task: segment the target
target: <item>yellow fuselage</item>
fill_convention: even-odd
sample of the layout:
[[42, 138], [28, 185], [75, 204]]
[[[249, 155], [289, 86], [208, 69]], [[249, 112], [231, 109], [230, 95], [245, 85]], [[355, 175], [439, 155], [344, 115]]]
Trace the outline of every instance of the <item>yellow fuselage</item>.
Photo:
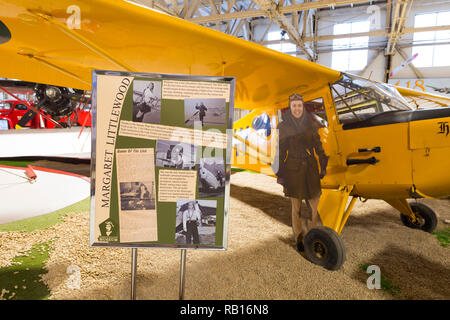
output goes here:
[[[450, 123], [450, 107], [437, 110], [409, 111], [403, 112], [402, 117], [392, 118], [384, 123], [367, 124], [348, 128], [339, 123], [331, 99], [324, 99], [329, 126], [319, 130], [324, 149], [330, 157], [326, 175], [322, 182], [323, 189], [338, 189], [344, 186], [353, 186], [351, 195], [358, 196], [369, 199], [405, 199], [415, 197], [443, 198], [450, 196], [450, 135], [447, 130]], [[233, 165], [239, 167], [267, 174], [274, 175], [271, 165], [276, 162], [275, 156], [277, 143], [277, 125], [280, 119], [277, 108], [261, 108], [254, 111], [234, 123]], [[252, 129], [252, 124], [255, 118], [267, 113], [271, 123], [271, 132], [267, 137], [262, 133]], [[369, 159], [373, 157], [378, 161], [374, 164], [347, 164], [347, 160]], [[359, 149], [375, 149], [375, 151], [364, 151]]]

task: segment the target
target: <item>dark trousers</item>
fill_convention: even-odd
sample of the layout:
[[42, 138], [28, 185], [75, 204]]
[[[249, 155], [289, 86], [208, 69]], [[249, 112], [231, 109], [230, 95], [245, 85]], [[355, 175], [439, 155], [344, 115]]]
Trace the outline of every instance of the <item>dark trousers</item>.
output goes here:
[[187, 229], [186, 236], [186, 244], [190, 244], [191, 242], [191, 236], [193, 239], [193, 243], [195, 244], [199, 244], [199, 236], [197, 224], [197, 221], [187, 221], [186, 227]]

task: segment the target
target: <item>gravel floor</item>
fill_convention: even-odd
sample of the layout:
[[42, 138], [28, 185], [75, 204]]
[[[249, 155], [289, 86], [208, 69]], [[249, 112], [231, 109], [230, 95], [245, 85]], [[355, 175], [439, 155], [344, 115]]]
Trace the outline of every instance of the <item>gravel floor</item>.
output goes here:
[[[185, 295], [186, 299], [426, 299], [450, 299], [450, 250], [440, 246], [435, 236], [424, 232], [407, 228], [401, 224], [398, 212], [382, 201], [371, 200], [365, 203], [358, 202], [341, 234], [346, 246], [347, 258], [342, 268], [335, 272], [328, 271], [311, 263], [295, 250], [290, 223], [289, 200], [283, 197], [281, 187], [270, 177], [244, 172], [232, 174], [232, 181], [229, 219], [228, 246], [227, 251], [188, 251]], [[65, 222], [50, 228], [29, 233], [13, 232], [0, 233], [0, 267], [6, 266], [13, 257], [36, 243], [54, 239], [44, 279], [51, 290], [51, 299], [130, 299], [130, 267], [131, 249], [114, 248], [90, 248], [88, 244], [89, 234], [89, 212], [68, 214]], [[137, 299], [178, 299], [180, 251], [167, 249], [138, 249]], [[366, 285], [367, 274], [360, 270], [359, 264], [379, 265], [382, 275], [401, 290], [395, 297], [382, 290], [369, 290]], [[423, 201], [439, 213], [439, 230], [445, 227], [443, 221], [450, 218], [450, 200]], [[78, 266], [81, 272], [81, 289], [69, 289], [67, 268], [72, 265]]]

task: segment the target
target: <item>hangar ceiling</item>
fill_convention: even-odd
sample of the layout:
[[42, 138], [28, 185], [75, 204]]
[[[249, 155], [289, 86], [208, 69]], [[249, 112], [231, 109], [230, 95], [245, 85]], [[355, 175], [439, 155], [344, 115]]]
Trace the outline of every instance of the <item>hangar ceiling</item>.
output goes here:
[[[450, 26], [444, 26], [417, 28], [405, 28], [405, 22], [414, 0], [390, 0], [374, 1], [352, 0], [216, 0], [131, 0], [129, 1], [141, 4], [210, 28], [216, 29], [231, 35], [264, 45], [290, 42], [297, 46], [297, 54], [311, 61], [316, 61], [318, 53], [325, 50], [333, 51], [329, 44], [333, 39], [347, 38], [348, 34], [335, 35], [331, 34], [317, 34], [317, 20], [322, 12], [327, 11], [356, 8], [362, 6], [377, 5], [386, 10], [386, 20], [383, 24], [385, 28], [372, 29], [368, 32], [352, 33], [352, 37], [362, 37], [369, 36], [382, 38], [376, 42], [369, 44], [369, 47], [377, 50], [387, 56], [391, 56], [397, 53], [403, 56], [402, 48], [412, 45], [409, 43], [398, 44], [403, 36], [417, 32], [449, 30]], [[266, 41], [268, 30], [275, 24], [288, 35], [288, 39]], [[255, 24], [262, 22], [266, 21], [265, 32], [255, 34]]]

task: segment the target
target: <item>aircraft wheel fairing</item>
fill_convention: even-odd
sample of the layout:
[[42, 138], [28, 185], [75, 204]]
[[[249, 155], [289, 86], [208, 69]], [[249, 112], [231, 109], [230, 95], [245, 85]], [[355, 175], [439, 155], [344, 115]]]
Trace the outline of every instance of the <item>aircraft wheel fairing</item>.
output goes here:
[[330, 228], [324, 226], [320, 226], [310, 230], [306, 235], [304, 241], [304, 248], [308, 260], [329, 270], [337, 270], [341, 267], [345, 260], [346, 254], [345, 246], [342, 240], [336, 232]]
[[416, 229], [420, 229], [427, 232], [433, 232], [437, 225], [437, 217], [435, 213], [431, 208], [427, 206], [422, 203], [414, 202], [409, 203], [412, 210], [416, 215], [419, 219], [419, 223], [413, 223], [410, 218], [410, 217], [400, 214], [401, 221], [405, 226]]

